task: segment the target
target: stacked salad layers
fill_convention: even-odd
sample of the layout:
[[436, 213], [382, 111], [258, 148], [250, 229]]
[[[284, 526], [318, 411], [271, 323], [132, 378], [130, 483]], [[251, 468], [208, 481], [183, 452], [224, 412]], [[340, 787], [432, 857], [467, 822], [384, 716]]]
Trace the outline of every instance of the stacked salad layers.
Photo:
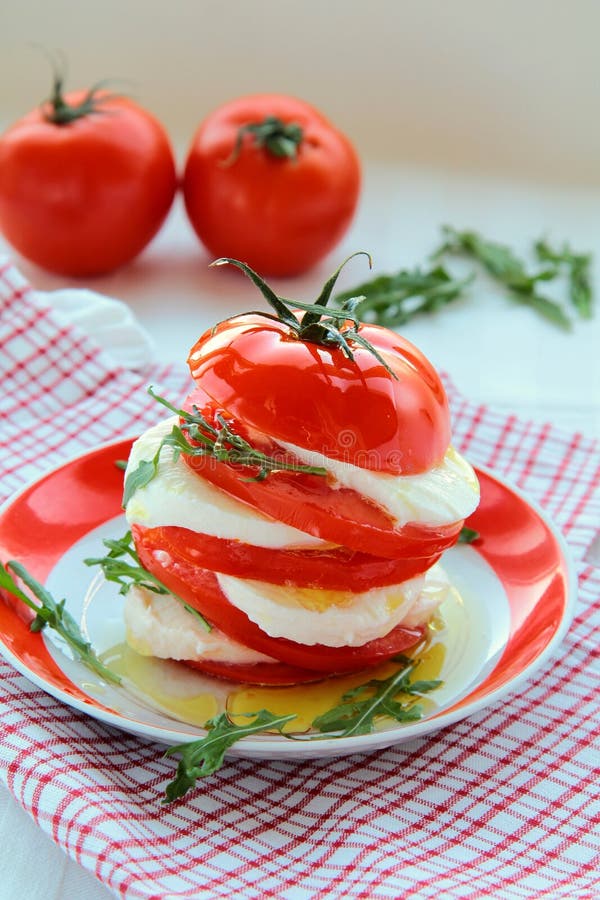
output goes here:
[[220, 323], [196, 341], [188, 360], [195, 387], [179, 411], [144, 434], [133, 446], [126, 473], [126, 512], [140, 564], [170, 592], [160, 594], [135, 585], [127, 595], [125, 613], [128, 642], [138, 653], [183, 661], [213, 675], [258, 684], [295, 684], [371, 667], [418, 643], [450, 586], [437, 560], [457, 540], [464, 520], [477, 506], [480, 490], [472, 467], [451, 447], [448, 403], [438, 375], [420, 351], [394, 332], [358, 321], [352, 300], [339, 310], [327, 306], [339, 269], [313, 304], [283, 301], [245, 264], [227, 258], [256, 282], [272, 312], [240, 315]]

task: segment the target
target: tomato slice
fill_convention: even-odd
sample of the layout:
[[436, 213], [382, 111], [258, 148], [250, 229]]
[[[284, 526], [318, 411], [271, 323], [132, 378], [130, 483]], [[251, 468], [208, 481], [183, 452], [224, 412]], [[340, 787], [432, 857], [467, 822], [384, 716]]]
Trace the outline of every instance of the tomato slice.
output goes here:
[[136, 542], [143, 534], [146, 547], [164, 551], [197, 566], [241, 578], [248, 578], [271, 583], [329, 590], [349, 590], [356, 593], [387, 585], [399, 584], [425, 572], [440, 558], [441, 554], [424, 557], [391, 559], [378, 557], [341, 547], [326, 549], [278, 549], [258, 547], [239, 541], [222, 539], [175, 526], [164, 526], [148, 529], [134, 524], [132, 531]]
[[[456, 542], [464, 520], [444, 526], [430, 527], [410, 523], [398, 528], [388, 512], [355, 490], [336, 486], [325, 477], [301, 472], [274, 471], [261, 481], [251, 480], [258, 474], [258, 469], [220, 462], [212, 457], [183, 454], [182, 458], [192, 470], [229, 494], [277, 520], [332, 543], [375, 556], [390, 558], [427, 558], [441, 553]], [[223, 415], [237, 434], [249, 440], [256, 449], [282, 460], [290, 460], [290, 456], [266, 437], [250, 430], [213, 402], [202, 389], [196, 388], [183, 403], [186, 410], [199, 409], [209, 423], [213, 423], [217, 413]]]
[[284, 472], [272, 473], [262, 482], [246, 480], [253, 472], [204, 457], [189, 457], [184, 455], [183, 459], [195, 472], [231, 495], [277, 520], [327, 541], [369, 554], [394, 559], [403, 556], [411, 558], [427, 558], [440, 553], [456, 543], [463, 521], [432, 529], [412, 523], [395, 530], [393, 522], [384, 511], [351, 489], [331, 489], [324, 477]]
[[242, 644], [291, 665], [328, 674], [355, 671], [385, 661], [411, 646], [422, 638], [425, 629], [397, 626], [386, 635], [358, 647], [332, 647], [321, 645], [304, 645], [285, 638], [270, 637], [227, 599], [220, 587], [215, 573], [192, 564], [188, 560], [161, 553], [146, 545], [143, 534], [137, 535], [136, 548], [142, 566], [161, 581], [167, 588], [204, 615], [206, 619], [228, 636]]
[[295, 666], [291, 666], [281, 662], [246, 664], [235, 664], [212, 660], [183, 660], [183, 664], [216, 677], [232, 681], [258, 685], [289, 686], [320, 681], [329, 676], [322, 673], [308, 670]]

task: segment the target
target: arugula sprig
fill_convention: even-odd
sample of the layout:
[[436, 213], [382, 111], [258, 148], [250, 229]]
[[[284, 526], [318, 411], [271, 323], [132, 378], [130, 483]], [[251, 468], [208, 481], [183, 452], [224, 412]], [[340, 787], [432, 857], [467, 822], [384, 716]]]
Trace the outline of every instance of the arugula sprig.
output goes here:
[[[15, 560], [7, 562], [5, 566], [0, 563], [0, 587], [34, 611], [36, 615], [29, 625], [31, 632], [40, 632], [47, 627], [57, 632], [85, 665], [105, 680], [118, 684], [122, 683], [120, 677], [104, 665], [95, 654], [90, 643], [86, 640], [75, 620], [65, 607], [65, 600], [56, 601], [50, 592], [39, 582], [19, 563]], [[36, 599], [33, 599], [22, 590], [12, 576], [11, 572], [19, 578]]]
[[253, 481], [262, 481], [272, 472], [289, 471], [326, 477], [328, 471], [322, 467], [289, 462], [285, 459], [268, 456], [255, 448], [247, 441], [233, 431], [227, 421], [220, 415], [216, 416], [214, 425], [208, 422], [197, 407], [193, 405], [193, 413], [177, 408], [164, 398], [157, 394], [149, 386], [148, 393], [157, 401], [185, 421], [180, 425], [173, 425], [171, 432], [163, 438], [151, 460], [141, 460], [137, 467], [126, 476], [122, 503], [125, 507], [137, 489], [146, 485], [156, 476], [161, 453], [164, 447], [171, 447], [175, 459], [182, 454], [194, 457], [210, 457], [218, 461], [259, 469], [258, 473], [246, 480]]
[[593, 292], [591, 280], [591, 273], [592, 255], [573, 252], [568, 243], [564, 243], [560, 250], [551, 247], [545, 239], [539, 239], [535, 245], [535, 250], [539, 260], [556, 265], [557, 273], [566, 269], [569, 287], [569, 297], [572, 305], [582, 318], [591, 318], [593, 311]]
[[164, 804], [182, 797], [195, 786], [197, 779], [209, 776], [220, 769], [224, 762], [225, 752], [238, 741], [247, 736], [266, 731], [277, 731], [281, 733], [284, 725], [295, 718], [295, 714], [283, 715], [275, 715], [264, 709], [256, 713], [243, 714], [253, 721], [242, 725], [234, 724], [225, 712], [206, 721], [205, 728], [209, 731], [206, 736], [198, 740], [169, 747], [164, 756], [180, 755], [176, 776], [166, 787]]
[[[416, 721], [422, 718], [422, 707], [413, 699], [435, 690], [443, 683], [439, 680], [411, 681], [411, 676], [420, 661], [401, 655], [393, 660], [400, 664], [400, 669], [385, 679], [372, 679], [346, 692], [342, 697], [342, 703], [316, 718], [311, 725], [319, 732], [333, 732], [340, 738], [371, 733], [375, 727], [375, 719], [382, 717], [389, 717], [400, 723]], [[397, 695], [403, 695], [399, 700]]]
[[355, 311], [357, 316], [364, 321], [378, 324], [390, 328], [402, 326], [419, 315], [434, 312], [464, 296], [464, 291], [474, 279], [474, 273], [458, 280], [453, 278], [443, 266], [437, 265], [428, 270], [420, 267], [403, 270], [391, 275], [383, 275], [358, 285], [352, 290], [337, 294], [335, 300], [343, 306], [355, 296], [359, 295]]
[[558, 327], [568, 331], [571, 327], [571, 319], [563, 305], [548, 297], [542, 292], [542, 286], [566, 274], [571, 305], [581, 318], [592, 317], [594, 297], [591, 275], [592, 255], [575, 252], [566, 242], [560, 249], [553, 248], [543, 239], [534, 244], [535, 255], [541, 267], [537, 271], [529, 272], [525, 263], [512, 249], [501, 243], [487, 239], [473, 230], [460, 230], [444, 225], [442, 244], [430, 255], [434, 266], [400, 270], [394, 274], [382, 275], [335, 296], [334, 301], [343, 310], [346, 303], [352, 303], [353, 314], [364, 321], [393, 328], [404, 325], [419, 315], [434, 313], [455, 301], [465, 297], [476, 276], [475, 270], [463, 278], [456, 278], [441, 262], [444, 257], [462, 256], [475, 262], [506, 290], [513, 300], [528, 306]]
[[474, 231], [460, 231], [449, 226], [443, 226], [444, 241], [432, 256], [435, 260], [447, 254], [465, 255], [479, 263], [493, 278], [507, 288], [510, 297], [515, 301], [529, 306], [554, 324], [566, 330], [571, 329], [571, 321], [559, 304], [539, 293], [539, 284], [555, 279], [557, 273], [555, 266], [548, 266], [532, 274], [527, 272], [525, 263], [508, 247], [498, 242], [487, 240]]
[[410, 680], [420, 660], [401, 655], [392, 660], [401, 666], [386, 679], [372, 679], [351, 689], [342, 696], [341, 703], [316, 718], [311, 725], [320, 734], [299, 738], [283, 731], [283, 727], [295, 718], [295, 714], [277, 715], [263, 709], [256, 713], [238, 714], [248, 716], [253, 721], [242, 725], [232, 722], [227, 713], [222, 713], [205, 723], [209, 733], [199, 740], [170, 747], [164, 756], [181, 755], [176, 776], [167, 786], [165, 803], [182, 797], [195, 786], [197, 779], [214, 774], [223, 764], [226, 751], [238, 741], [247, 736], [266, 731], [277, 731], [290, 740], [320, 740], [326, 737], [341, 738], [372, 733], [379, 718], [388, 717], [400, 723], [414, 722], [422, 718], [423, 710], [416, 700], [441, 686], [441, 680]]
[[128, 531], [121, 539], [104, 539], [103, 543], [109, 552], [103, 557], [89, 558], [83, 559], [86, 566], [100, 566], [106, 580], [119, 585], [119, 594], [124, 595], [129, 591], [133, 584], [157, 594], [170, 594], [178, 601], [188, 613], [192, 614], [206, 631], [210, 632], [213, 628], [199, 612], [167, 588], [152, 574], [142, 567], [133, 541], [131, 531]]

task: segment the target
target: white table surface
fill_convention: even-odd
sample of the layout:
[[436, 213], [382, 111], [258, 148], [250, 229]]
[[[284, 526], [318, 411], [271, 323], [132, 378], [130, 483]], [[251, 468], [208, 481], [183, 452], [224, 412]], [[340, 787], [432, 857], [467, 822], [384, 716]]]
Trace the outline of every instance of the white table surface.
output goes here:
[[[438, 242], [441, 223], [476, 229], [526, 255], [535, 239], [544, 234], [558, 243], [567, 239], [575, 249], [596, 252], [595, 281], [600, 286], [600, 188], [564, 188], [416, 168], [373, 165], [366, 167], [363, 197], [354, 225], [341, 246], [321, 266], [301, 278], [272, 283], [282, 295], [308, 300], [315, 297], [322, 282], [344, 256], [359, 248], [369, 250], [374, 256], [374, 273], [381, 273], [422, 262]], [[472, 399], [527, 418], [549, 421], [567, 430], [600, 436], [600, 313], [590, 322], [578, 322], [571, 333], [565, 333], [509, 300], [482, 278], [469, 297], [437, 315], [410, 323], [402, 332], [419, 346], [437, 366], [450, 374], [457, 386]], [[208, 258], [187, 224], [180, 204], [176, 204], [162, 232], [136, 263], [113, 275], [87, 282], [86, 286], [126, 301], [156, 341], [158, 359], [183, 361], [194, 338], [217, 320], [257, 305], [254, 287], [231, 271], [207, 269]], [[51, 843], [4, 790], [0, 788], [0, 900], [105, 900], [113, 894]], [[74, 283], [48, 274], [12, 256], [34, 286], [47, 291]], [[352, 261], [339, 285], [350, 288], [369, 276], [363, 259]], [[8, 250], [0, 237], [0, 252]]]

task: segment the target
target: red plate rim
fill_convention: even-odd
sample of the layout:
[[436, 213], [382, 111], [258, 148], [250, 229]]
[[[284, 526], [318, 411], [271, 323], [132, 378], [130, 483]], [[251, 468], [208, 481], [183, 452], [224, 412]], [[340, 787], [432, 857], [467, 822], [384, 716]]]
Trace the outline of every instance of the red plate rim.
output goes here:
[[[232, 749], [232, 755], [278, 756], [327, 755], [373, 749], [422, 735], [464, 718], [517, 690], [554, 652], [567, 631], [573, 616], [577, 582], [567, 543], [543, 510], [519, 490], [483, 467], [475, 467], [483, 490], [480, 507], [467, 522], [481, 533], [482, 540], [473, 546], [497, 574], [508, 596], [511, 622], [508, 641], [491, 672], [455, 703], [416, 723], [358, 737], [293, 742], [267, 735], [246, 739]], [[91, 530], [119, 515], [123, 476], [114, 461], [127, 458], [133, 437], [113, 440], [75, 456], [27, 484], [0, 507], [0, 560], [18, 559], [41, 582], [69, 547]], [[26, 677], [52, 696], [106, 723], [166, 742], [181, 740], [182, 732], [151, 725], [124, 716], [84, 693], [57, 665], [40, 636], [29, 631], [27, 610], [20, 604], [0, 603], [0, 653]], [[32, 545], [31, 536], [41, 524], [46, 525]], [[203, 732], [189, 725], [191, 738]]]

